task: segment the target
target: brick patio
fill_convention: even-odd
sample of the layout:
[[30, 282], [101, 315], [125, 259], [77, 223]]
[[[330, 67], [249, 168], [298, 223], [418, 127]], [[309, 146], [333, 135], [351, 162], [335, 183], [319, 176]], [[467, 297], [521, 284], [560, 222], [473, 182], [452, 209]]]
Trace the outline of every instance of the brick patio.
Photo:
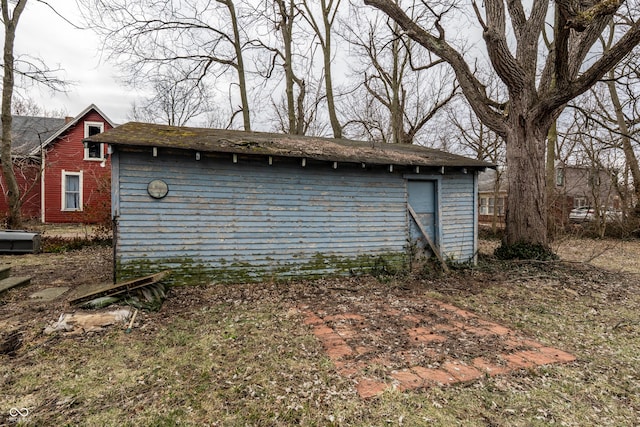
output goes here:
[[[531, 369], [541, 365], [570, 362], [576, 360], [573, 355], [520, 336], [513, 330], [492, 322], [484, 320], [472, 313], [451, 305], [434, 300], [428, 300], [431, 312], [407, 314], [392, 308], [385, 309], [383, 315], [397, 317], [397, 321], [406, 325], [403, 340], [418, 348], [422, 356], [433, 356], [435, 363], [423, 366], [412, 363], [411, 355], [402, 353], [407, 366], [397, 369], [389, 367], [391, 355], [385, 355], [364, 344], [357, 338], [369, 329], [367, 315], [352, 313], [346, 313], [334, 315], [325, 315], [321, 312], [315, 313], [307, 306], [301, 307], [305, 323], [311, 327], [340, 374], [352, 379], [361, 398], [375, 397], [391, 387], [403, 391], [477, 380], [485, 375], [492, 376], [508, 373], [520, 369]], [[471, 358], [467, 360], [437, 357], [437, 350], [452, 340], [477, 340], [480, 347], [489, 339], [499, 339], [503, 351], [493, 355], [494, 348], [487, 348], [487, 356]], [[433, 324], [434, 314], [440, 319], [446, 320]], [[379, 373], [374, 376], [367, 373], [374, 371]]]

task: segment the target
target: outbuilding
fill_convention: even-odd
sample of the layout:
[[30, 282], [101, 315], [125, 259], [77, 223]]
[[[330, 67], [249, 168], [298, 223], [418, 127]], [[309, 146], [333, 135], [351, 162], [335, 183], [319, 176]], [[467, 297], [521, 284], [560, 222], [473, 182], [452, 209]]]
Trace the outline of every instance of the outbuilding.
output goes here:
[[119, 280], [170, 268], [178, 281], [242, 282], [294, 277], [302, 278], [373, 271], [394, 271], [407, 266], [411, 257], [424, 249], [449, 263], [474, 261], [477, 248], [477, 174], [492, 164], [415, 145], [402, 145], [291, 135], [171, 126], [131, 122], [85, 140], [89, 143], [108, 143], [112, 169], [112, 213], [115, 226], [114, 237], [115, 278]]

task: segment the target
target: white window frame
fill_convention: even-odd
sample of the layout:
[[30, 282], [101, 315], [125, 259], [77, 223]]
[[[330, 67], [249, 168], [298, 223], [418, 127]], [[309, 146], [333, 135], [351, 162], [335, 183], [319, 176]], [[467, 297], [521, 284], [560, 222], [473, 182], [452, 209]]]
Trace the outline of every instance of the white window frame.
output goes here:
[[[61, 211], [70, 212], [75, 212], [83, 210], [83, 171], [75, 172], [69, 172], [62, 169], [62, 178], [61, 207]], [[66, 203], [66, 190], [67, 176], [79, 176], [79, 208], [67, 208]]]
[[[504, 212], [505, 198], [503, 197], [494, 198], [493, 196], [481, 196], [480, 199], [480, 215], [493, 215], [497, 207], [498, 216], [503, 216]], [[496, 205], [496, 200], [498, 201]]]
[[[100, 142], [100, 148], [99, 146], [100, 153], [100, 157], [89, 157], [89, 147], [84, 147], [84, 160], [91, 161], [101, 161], [105, 159], [105, 155], [104, 144]], [[104, 132], [104, 122], [84, 121], [84, 137], [87, 138], [89, 137], [89, 131], [90, 127], [96, 127], [100, 129], [100, 133]]]
[[574, 198], [574, 208], [579, 208], [588, 206], [588, 202], [587, 197], [586, 197], [579, 196]]
[[481, 197], [480, 198], [480, 214], [483, 215], [488, 215], [488, 203], [489, 197], [483, 196]]

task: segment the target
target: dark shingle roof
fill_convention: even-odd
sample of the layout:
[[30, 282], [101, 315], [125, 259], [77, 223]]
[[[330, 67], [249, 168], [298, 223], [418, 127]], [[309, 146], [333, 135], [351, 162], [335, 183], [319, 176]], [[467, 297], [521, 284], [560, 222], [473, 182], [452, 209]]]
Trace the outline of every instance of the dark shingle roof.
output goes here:
[[88, 138], [87, 141], [108, 143], [115, 146], [173, 148], [209, 152], [264, 155], [312, 159], [329, 161], [420, 166], [444, 166], [485, 168], [494, 166], [489, 163], [420, 146], [364, 142], [342, 139], [334, 139], [293, 135], [199, 128], [175, 127], [164, 125], [130, 122], [101, 134]]
[[26, 116], [12, 116], [12, 154], [18, 156], [25, 156], [34, 151], [52, 135], [65, 124], [65, 119], [61, 118], [40, 117]]

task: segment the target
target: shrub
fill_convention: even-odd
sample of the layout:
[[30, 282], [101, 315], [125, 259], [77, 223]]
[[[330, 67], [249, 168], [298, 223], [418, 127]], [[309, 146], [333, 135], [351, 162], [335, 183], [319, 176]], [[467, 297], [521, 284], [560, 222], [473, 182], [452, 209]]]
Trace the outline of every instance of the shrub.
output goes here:
[[63, 253], [69, 251], [83, 249], [81, 248], [92, 246], [110, 246], [112, 243], [111, 239], [104, 239], [81, 237], [68, 238], [55, 236], [47, 236], [42, 238], [42, 251], [49, 253]]
[[516, 259], [525, 260], [544, 260], [542, 261], [558, 260], [559, 258], [551, 249], [550, 247], [539, 244], [534, 244], [521, 242], [511, 245], [507, 245], [503, 244], [495, 249], [494, 254], [498, 259], [505, 260], [512, 260]]

